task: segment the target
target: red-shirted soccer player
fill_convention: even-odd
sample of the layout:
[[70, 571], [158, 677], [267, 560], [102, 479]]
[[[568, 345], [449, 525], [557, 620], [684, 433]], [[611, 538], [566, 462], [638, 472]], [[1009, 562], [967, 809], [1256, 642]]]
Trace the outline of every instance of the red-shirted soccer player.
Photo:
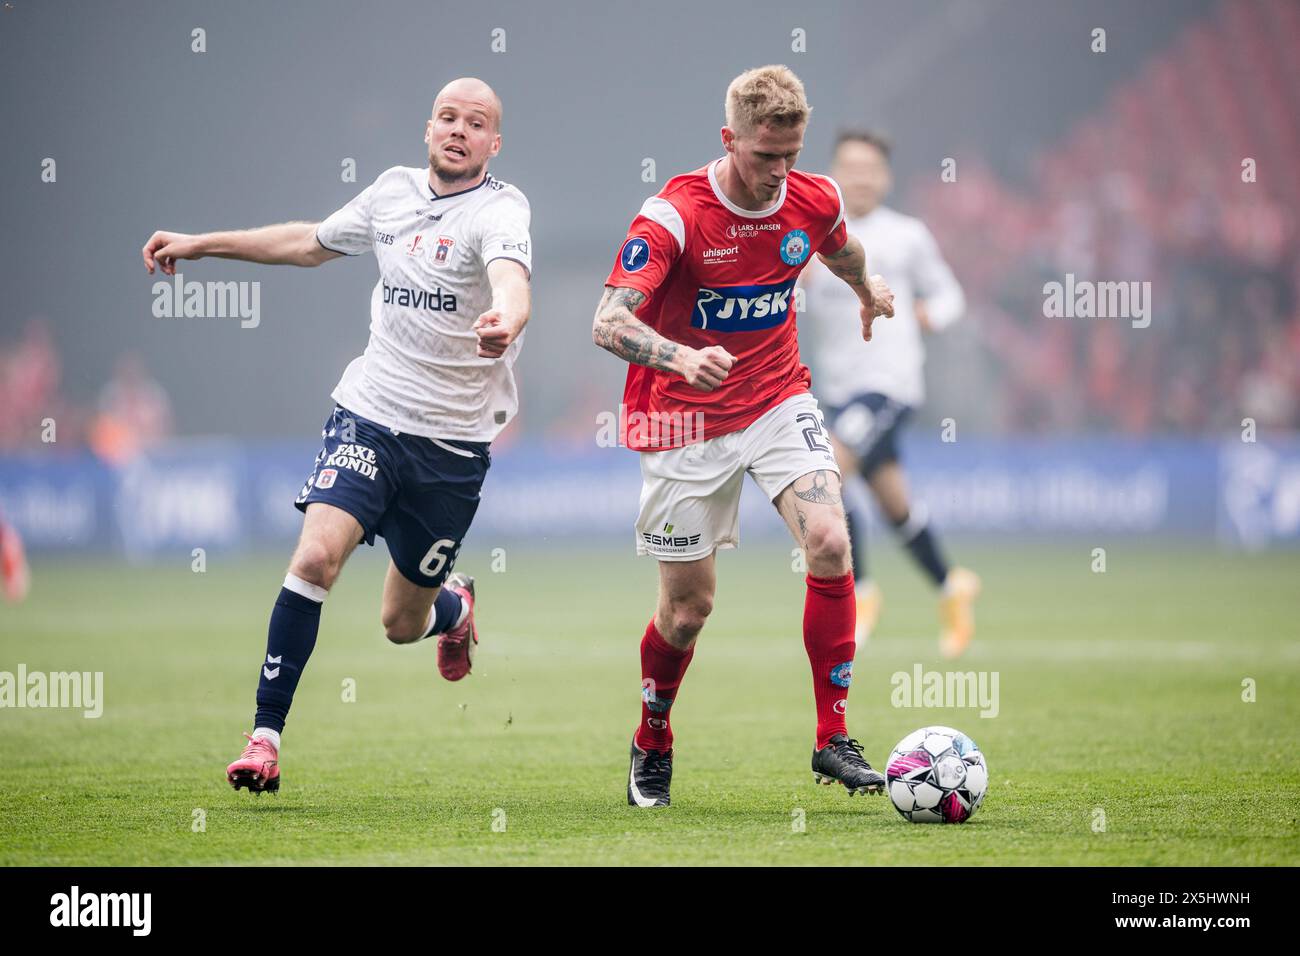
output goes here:
[[784, 65], [748, 70], [728, 86], [721, 139], [727, 155], [703, 168], [671, 179], [659, 194], [646, 201], [627, 234], [594, 319], [595, 343], [631, 363], [624, 393], [623, 441], [641, 454], [644, 483], [636, 528], [638, 552], [659, 559], [660, 584], [657, 610], [642, 639], [642, 715], [632, 743], [628, 803], [644, 807], [669, 805], [673, 750], [669, 713], [714, 598], [716, 549], [738, 544], [738, 503], [746, 471], [771, 499], [805, 553], [809, 570], [802, 632], [812, 668], [818, 725], [811, 767], [819, 783], [841, 782], [851, 793], [882, 791], [886, 779], [863, 759], [861, 745], [846, 734], [845, 710], [854, 654], [855, 596], [839, 473], [797, 344], [794, 301], [795, 279], [814, 253], [859, 295], [863, 337], [870, 339], [873, 318], [892, 314], [892, 294], [879, 276], [868, 279], [862, 245], [846, 233], [839, 188], [830, 178], [794, 171], [810, 112], [801, 81]]

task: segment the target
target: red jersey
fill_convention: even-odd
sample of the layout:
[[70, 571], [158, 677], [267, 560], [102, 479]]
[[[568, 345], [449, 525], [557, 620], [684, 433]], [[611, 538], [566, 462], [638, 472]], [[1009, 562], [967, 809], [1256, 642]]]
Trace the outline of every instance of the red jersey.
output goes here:
[[809, 391], [810, 374], [799, 358], [794, 297], [795, 280], [814, 252], [828, 255], [841, 249], [847, 238], [839, 186], [828, 177], [791, 170], [773, 206], [761, 211], [744, 210], [726, 198], [716, 177], [717, 160], [707, 166], [671, 179], [659, 194], [647, 200], [632, 223], [606, 286], [633, 288], [647, 297], [637, 317], [668, 339], [696, 349], [720, 345], [737, 359], [723, 384], [711, 393], [692, 388], [681, 376], [633, 364], [628, 370], [621, 421], [621, 441], [634, 450], [649, 451], [677, 447], [742, 429], [788, 397]]

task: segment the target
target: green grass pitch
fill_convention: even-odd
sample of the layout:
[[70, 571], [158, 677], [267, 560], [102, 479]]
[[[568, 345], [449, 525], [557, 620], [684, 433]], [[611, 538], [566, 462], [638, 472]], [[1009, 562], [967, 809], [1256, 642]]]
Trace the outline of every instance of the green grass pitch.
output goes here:
[[[953, 669], [998, 672], [1000, 712], [892, 707], [892, 673], [949, 667], [937, 658], [934, 596], [888, 542], [874, 550], [886, 607], [878, 637], [858, 656], [848, 724], [878, 768], [895, 742], [918, 726], [948, 723], [973, 736], [987, 757], [992, 781], [983, 807], [966, 826], [908, 825], [887, 801], [814, 785], [808, 766], [815, 714], [800, 632], [803, 590], [786, 545], [756, 540], [720, 556], [718, 601], [673, 712], [677, 751], [672, 808], [648, 812], [625, 805], [626, 746], [639, 713], [638, 642], [653, 604], [654, 565], [613, 547], [506, 548], [504, 573], [487, 572], [487, 548], [465, 550], [458, 567], [479, 577], [481, 646], [474, 675], [455, 685], [436, 676], [433, 644], [391, 647], [377, 625], [384, 552], [358, 554], [327, 601], [321, 634], [285, 730], [282, 793], [258, 798], [228, 788], [223, 767], [240, 752], [248, 725], [269, 610], [283, 573], [282, 559], [210, 557], [206, 573], [192, 573], [187, 554], [172, 567], [37, 562], [29, 601], [0, 611], [0, 671], [104, 671], [105, 707], [99, 720], [68, 710], [0, 709], [0, 864], [264, 864], [1300, 864], [1300, 624], [1300, 554], [1227, 555], [1196, 544], [1110, 541], [1105, 574], [1090, 571], [1092, 543], [956, 542], [952, 550], [984, 576], [977, 644]], [[1242, 700], [1247, 678], [1255, 681], [1255, 701]]]

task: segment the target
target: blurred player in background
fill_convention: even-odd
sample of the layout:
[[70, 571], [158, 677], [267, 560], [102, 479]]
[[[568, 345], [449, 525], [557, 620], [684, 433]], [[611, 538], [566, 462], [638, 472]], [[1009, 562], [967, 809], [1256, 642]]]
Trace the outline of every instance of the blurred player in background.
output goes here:
[[843, 190], [847, 231], [861, 242], [867, 256], [895, 294], [895, 317], [881, 326], [868, 344], [845, 334], [853, 329], [857, 301], [826, 269], [811, 267], [804, 275], [818, 395], [826, 407], [837, 460], [849, 486], [846, 501], [857, 593], [857, 644], [866, 642], [883, 606], [879, 587], [869, 578], [866, 549], [867, 519], [861, 496], [853, 493], [853, 476], [864, 477], [886, 517], [914, 560], [940, 591], [941, 653], [953, 658], [966, 649], [974, 633], [973, 603], [981, 585], [974, 572], [947, 564], [922, 502], [912, 502], [899, 458], [898, 435], [914, 409], [924, 402], [924, 334], [945, 329], [960, 318], [966, 306], [962, 290], [924, 223], [881, 204], [892, 184], [889, 141], [872, 132], [845, 132], [837, 140], [831, 174]]
[[301, 672], [316, 642], [322, 603], [355, 545], [384, 536], [391, 556], [380, 616], [389, 641], [406, 645], [438, 634], [438, 668], [445, 678], [456, 681], [469, 673], [476, 642], [473, 578], [451, 571], [476, 509], [490, 461], [489, 444], [516, 412], [518, 403], [513, 368], [530, 310], [530, 211], [522, 191], [487, 174], [488, 161], [500, 151], [501, 102], [483, 81], [462, 77], [440, 90], [426, 126], [428, 168], [393, 167], [327, 220], [198, 235], [156, 232], [143, 249], [146, 268], [174, 275], [176, 260], [214, 256], [262, 263], [314, 266], [342, 256], [374, 251], [380, 274], [370, 301], [370, 338], [365, 353], [348, 366], [332, 396], [337, 403], [323, 430], [324, 445], [295, 505], [305, 512], [303, 531], [272, 614], [265, 661], [261, 665], [253, 732], [242, 755], [226, 769], [230, 784], [257, 792], [278, 790], [280, 737]]
[[669, 806], [673, 751], [669, 712], [715, 597], [715, 550], [738, 545], [738, 506], [745, 473], [750, 473], [781, 514], [808, 560], [802, 634], [812, 670], [817, 722], [812, 768], [818, 783], [840, 782], [852, 793], [882, 791], [885, 778], [863, 759], [861, 745], [846, 735], [845, 712], [854, 656], [854, 590], [839, 473], [798, 349], [792, 294], [799, 274], [815, 251], [857, 303], [860, 325], [843, 330], [843, 338], [870, 337], [874, 318], [892, 313], [892, 295], [878, 277], [868, 278], [862, 244], [846, 234], [840, 189], [827, 177], [794, 171], [810, 113], [801, 81], [785, 66], [768, 66], [743, 73], [726, 90], [723, 157], [671, 181], [643, 204], [622, 245], [594, 318], [595, 343], [630, 363], [625, 390], [622, 441], [640, 454], [644, 482], [636, 528], [638, 552], [659, 560], [659, 604], [641, 642], [642, 714], [632, 742], [627, 794], [630, 805]]
[[30, 573], [22, 539], [17, 529], [5, 520], [4, 515], [0, 512], [0, 583], [5, 599], [11, 603], [19, 603], [24, 600], [30, 587]]

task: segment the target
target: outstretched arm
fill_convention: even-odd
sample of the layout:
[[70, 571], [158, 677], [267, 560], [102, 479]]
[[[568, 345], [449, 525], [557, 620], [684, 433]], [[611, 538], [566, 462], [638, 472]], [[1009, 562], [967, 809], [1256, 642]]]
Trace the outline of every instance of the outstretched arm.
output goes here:
[[828, 255], [819, 254], [819, 258], [830, 271], [851, 287], [861, 302], [860, 315], [864, 340], [871, 341], [871, 326], [876, 316], [893, 316], [893, 294], [881, 276], [867, 277], [865, 251], [857, 238], [850, 235], [839, 251]]
[[528, 274], [523, 265], [513, 259], [497, 258], [488, 263], [487, 272], [492, 290], [492, 307], [479, 316], [472, 328], [479, 336], [478, 353], [480, 357], [496, 358], [501, 356], [509, 345], [521, 334], [530, 317], [530, 290]]
[[593, 322], [593, 340], [598, 346], [631, 363], [682, 376], [693, 387], [703, 391], [713, 391], [721, 385], [736, 360], [720, 346], [713, 346], [700, 350], [669, 340], [637, 318], [635, 312], [645, 301], [646, 295], [632, 288], [606, 286]]
[[162, 231], [155, 232], [142, 249], [145, 267], [151, 275], [158, 266], [165, 275], [174, 275], [177, 260], [195, 260], [211, 256], [267, 264], [283, 264], [310, 267], [338, 257], [343, 254], [324, 248], [316, 237], [317, 223], [291, 222], [246, 230], [213, 232], [194, 235]]

